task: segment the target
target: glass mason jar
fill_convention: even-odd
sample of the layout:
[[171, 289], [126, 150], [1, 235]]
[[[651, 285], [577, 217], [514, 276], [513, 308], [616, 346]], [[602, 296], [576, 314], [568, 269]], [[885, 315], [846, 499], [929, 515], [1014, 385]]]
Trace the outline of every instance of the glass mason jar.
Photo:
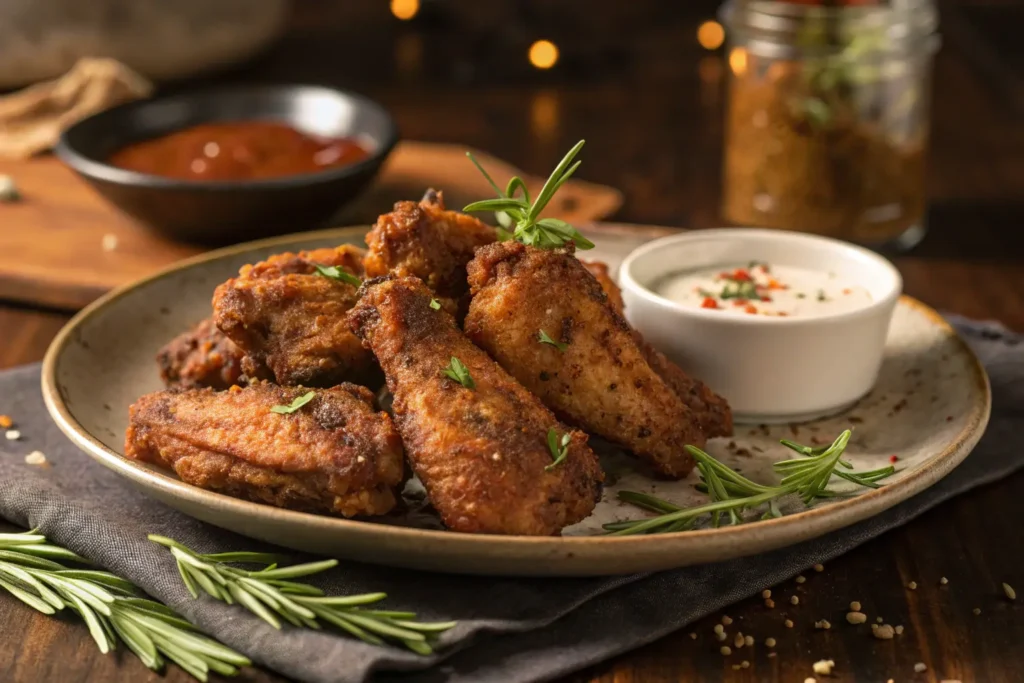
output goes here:
[[723, 214], [728, 221], [743, 225], [797, 230], [831, 236], [879, 248], [909, 248], [924, 236], [925, 192], [925, 156], [928, 133], [929, 86], [933, 56], [938, 46], [938, 16], [932, 0], [809, 0], [794, 1], [728, 0], [721, 11], [729, 42], [729, 103], [725, 131]]

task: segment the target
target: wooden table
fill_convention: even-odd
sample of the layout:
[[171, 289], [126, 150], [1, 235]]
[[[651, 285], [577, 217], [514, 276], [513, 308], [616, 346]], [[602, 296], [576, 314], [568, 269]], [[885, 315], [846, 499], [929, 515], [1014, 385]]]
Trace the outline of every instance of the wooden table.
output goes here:
[[[492, 3], [434, 3], [422, 24], [401, 24], [386, 14], [386, 2], [300, 1], [288, 37], [269, 54], [226, 79], [324, 81], [364, 91], [390, 106], [407, 138], [459, 142], [487, 149], [529, 171], [544, 172], [581, 136], [589, 140], [580, 177], [622, 188], [627, 202], [617, 219], [704, 228], [718, 223], [722, 58], [699, 50], [693, 38], [697, 24], [714, 13], [709, 3], [659, 3], [655, 1], [538, 3], [528, 23], [499, 29], [495, 22], [515, 19]], [[1024, 627], [1020, 606], [1001, 599], [1001, 581], [1024, 589], [1020, 523], [1024, 516], [1024, 472], [951, 501], [830, 564], [823, 573], [809, 572], [805, 585], [779, 587], [778, 595], [800, 594], [794, 629], [785, 628], [781, 614], [754, 598], [727, 610], [743, 632], [778, 641], [773, 659], [761, 643], [747, 655], [723, 658], [711, 634], [720, 614], [566, 680], [665, 683], [680, 681], [803, 681], [823, 656], [837, 663], [835, 680], [1017, 683], [1024, 677]], [[931, 233], [914, 252], [896, 259], [910, 294], [939, 309], [978, 318], [995, 318], [1024, 331], [1024, 122], [1010, 101], [979, 75], [955, 40], [948, 41], [936, 64], [933, 148], [929, 169]], [[0, 681], [159, 681], [131, 656], [101, 656], [78, 621], [42, 616], [5, 595], [0, 600]], [[0, 305], [0, 367], [39, 360], [67, 314]], [[846, 626], [843, 617], [851, 600], [859, 600], [868, 614], [907, 628], [897, 641], [880, 641]], [[525, 61], [525, 47], [533, 37], [554, 37], [562, 48], [563, 69], [532, 73]], [[280, 681], [280, 677], [250, 668], [237, 681]], [[172, 666], [165, 680], [181, 683], [192, 679]], [[830, 630], [813, 629], [818, 618], [833, 622]], [[754, 667], [732, 670], [746, 657]], [[917, 662], [928, 665], [924, 673], [913, 673]]]

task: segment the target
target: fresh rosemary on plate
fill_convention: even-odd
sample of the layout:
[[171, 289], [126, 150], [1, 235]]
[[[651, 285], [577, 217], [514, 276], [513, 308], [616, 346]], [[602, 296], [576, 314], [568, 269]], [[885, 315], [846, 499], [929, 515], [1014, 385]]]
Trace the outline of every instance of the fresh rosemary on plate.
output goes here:
[[203, 635], [192, 625], [163, 604], [140, 596], [140, 591], [131, 583], [107, 571], [69, 568], [66, 564], [89, 565], [88, 561], [72, 552], [49, 543], [43, 534], [30, 532], [0, 534], [0, 586], [29, 606], [45, 614], [51, 615], [66, 608], [78, 614], [86, 623], [101, 652], [108, 653], [121, 641], [152, 670], [161, 671], [167, 659], [173, 661], [198, 680], [206, 681], [209, 670], [229, 676], [251, 663], [246, 657]]
[[[284, 567], [277, 567], [278, 555], [250, 552], [232, 552], [213, 554], [199, 554], [172, 539], [157, 535], [148, 535], [150, 540], [168, 548], [176, 560], [179, 573], [192, 596], [198, 598], [200, 589], [220, 601], [241, 605], [277, 629], [282, 626], [279, 617], [295, 626], [319, 629], [322, 621], [331, 624], [368, 643], [381, 646], [387, 640], [399, 642], [414, 652], [425, 655], [433, 652], [432, 641], [437, 634], [453, 627], [457, 622], [424, 623], [415, 621], [416, 613], [367, 609], [363, 607], [388, 597], [383, 593], [343, 596], [325, 596], [319, 588], [290, 580], [318, 573], [336, 566], [337, 560], [327, 560]], [[250, 571], [234, 567], [226, 563], [258, 564], [265, 565], [260, 571]]]
[[[595, 246], [567, 222], [553, 218], [540, 218], [540, 214], [558, 190], [573, 174], [581, 163], [572, 161], [586, 142], [581, 140], [568, 152], [549, 177], [536, 199], [532, 204], [525, 182], [517, 175], [510, 179], [504, 193], [469, 151], [467, 155], [498, 195], [498, 198], [474, 202], [463, 208], [464, 212], [494, 211], [501, 225], [498, 229], [500, 239], [505, 240], [512, 239], [544, 249], [558, 248], [572, 241], [580, 249], [590, 249]], [[522, 197], [516, 197], [517, 191]]]
[[800, 445], [788, 440], [781, 440], [782, 444], [798, 453], [803, 457], [776, 462], [772, 467], [782, 478], [778, 485], [768, 486], [753, 482], [715, 459], [700, 449], [690, 446], [685, 447], [695, 458], [702, 483], [697, 487], [709, 496], [711, 502], [696, 507], [684, 508], [641, 492], [623, 491], [618, 494], [618, 499], [660, 514], [656, 517], [605, 524], [604, 528], [613, 535], [626, 535], [675, 532], [690, 529], [701, 516], [709, 515], [712, 526], [719, 527], [724, 514], [731, 525], [740, 524], [744, 512], [765, 506], [761, 519], [782, 517], [777, 501], [789, 495], [798, 495], [807, 507], [819, 499], [842, 495], [827, 488], [833, 475], [864, 487], [878, 488], [878, 482], [896, 472], [892, 465], [871, 471], [851, 472], [852, 465], [841, 457], [853, 433], [846, 429], [831, 445], [816, 448]]

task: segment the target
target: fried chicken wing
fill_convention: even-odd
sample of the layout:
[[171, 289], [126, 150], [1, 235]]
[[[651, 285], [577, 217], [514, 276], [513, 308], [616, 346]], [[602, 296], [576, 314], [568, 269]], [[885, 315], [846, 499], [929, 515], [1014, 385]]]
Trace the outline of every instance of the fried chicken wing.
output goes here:
[[401, 441], [388, 414], [374, 411], [372, 394], [367, 388], [348, 384], [318, 391], [311, 401], [290, 415], [271, 412], [274, 405], [286, 405], [309, 390], [301, 387], [282, 387], [266, 383], [258, 383], [217, 393], [211, 389], [167, 390], [145, 395], [131, 406], [125, 449], [127, 457], [172, 468], [183, 481], [199, 487], [258, 502], [298, 510], [347, 516], [384, 514], [392, 509], [396, 501], [394, 490], [403, 480], [404, 468]]
[[[500, 534], [551, 535], [589, 515], [599, 498], [603, 474], [584, 433], [564, 427], [543, 404], [497, 365], [485, 352], [473, 345], [446, 311], [430, 309], [432, 293], [419, 279], [387, 277], [365, 282], [360, 301], [348, 315], [353, 329], [372, 350], [383, 368], [394, 402], [395, 420], [413, 468], [446, 525], [455, 531]], [[566, 459], [555, 465], [548, 443], [548, 432], [553, 429], [558, 440], [569, 433]], [[469, 388], [443, 374], [455, 357], [468, 369], [473, 385]]]
[[[643, 338], [639, 331], [633, 329], [633, 335], [649, 365], [698, 416], [702, 430], [708, 438], [731, 435], [733, 431], [733, 421], [731, 409], [726, 400], [717, 394], [701, 381], [691, 377], [683, 370]], [[586, 268], [596, 279], [607, 296], [608, 302], [619, 315], [623, 317], [625, 307], [620, 288], [610, 276], [608, 266], [601, 262], [583, 262]]]
[[251, 377], [275, 380], [278, 384], [328, 387], [347, 381], [373, 386], [381, 381], [379, 369], [371, 356], [347, 327], [344, 316], [357, 299], [357, 287], [319, 274], [314, 266], [338, 267], [358, 276], [362, 274], [362, 250], [349, 244], [335, 248], [275, 255], [260, 263], [242, 267], [239, 275], [218, 287], [213, 298], [214, 320], [219, 329], [246, 353], [243, 371]]
[[225, 389], [240, 382], [244, 353], [220, 331], [209, 317], [175, 338], [160, 350], [157, 356], [161, 377], [168, 387], [177, 386], [188, 388], [209, 387], [216, 389]]
[[[673, 477], [684, 477], [694, 465], [685, 445], [703, 446], [706, 440], [697, 416], [650, 367], [624, 319], [614, 311], [597, 281], [573, 254], [572, 247], [547, 251], [514, 242], [504, 242], [481, 248], [468, 268], [472, 299], [465, 323], [466, 334], [563, 419], [620, 445], [651, 464], [659, 473]], [[566, 345], [563, 350], [538, 340], [542, 331], [555, 341]]]
[[451, 302], [455, 305], [446, 309], [457, 308], [469, 290], [466, 281], [466, 266], [476, 249], [497, 240], [496, 230], [470, 215], [444, 209], [443, 193], [430, 189], [420, 202], [405, 201], [396, 203], [392, 212], [381, 215], [366, 238], [368, 250], [364, 263], [367, 276], [371, 278], [389, 274], [419, 277], [440, 298]]

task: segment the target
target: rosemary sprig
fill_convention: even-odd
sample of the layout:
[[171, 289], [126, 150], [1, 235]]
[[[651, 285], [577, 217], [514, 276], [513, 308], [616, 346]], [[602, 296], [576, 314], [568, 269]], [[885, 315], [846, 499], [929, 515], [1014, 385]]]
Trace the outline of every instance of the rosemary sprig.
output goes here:
[[[495, 211], [502, 226], [498, 228], [499, 237], [503, 240], [511, 239], [543, 249], [554, 249], [573, 241], [578, 249], [591, 249], [595, 246], [567, 222], [553, 218], [540, 218], [540, 214], [558, 190], [574, 173], [581, 163], [573, 160], [585, 143], [582, 139], [565, 156], [552, 173], [532, 204], [525, 182], [518, 176], [512, 176], [503, 192], [469, 151], [467, 156], [483, 175], [497, 194], [498, 198], [474, 202], [463, 208], [464, 212]], [[516, 197], [516, 193], [521, 193], [521, 197]]]
[[732, 525], [742, 523], [743, 512], [765, 506], [761, 519], [783, 516], [777, 502], [788, 495], [798, 495], [808, 507], [817, 499], [840, 495], [826, 488], [834, 475], [863, 487], [878, 488], [877, 482], [893, 474], [896, 469], [892, 466], [861, 472], [850, 472], [852, 465], [841, 457], [853, 433], [846, 429], [831, 445], [817, 448], [800, 445], [788, 440], [781, 440], [782, 444], [803, 456], [774, 463], [773, 468], [782, 478], [778, 485], [769, 486], [756, 483], [716, 460], [700, 449], [690, 446], [686, 447], [696, 460], [702, 483], [697, 487], [709, 496], [711, 502], [696, 507], [684, 508], [643, 493], [628, 491], [619, 492], [619, 499], [658, 513], [657, 517], [604, 524], [604, 529], [614, 535], [675, 532], [690, 529], [699, 517], [709, 515], [712, 526], [719, 527], [725, 514]]
[[206, 681], [209, 670], [229, 676], [237, 673], [239, 667], [252, 664], [246, 657], [199, 633], [195, 627], [163, 604], [140, 596], [140, 591], [130, 582], [107, 571], [69, 568], [65, 563], [89, 565], [88, 561], [69, 550], [50, 544], [42, 534], [30, 532], [0, 534], [0, 586], [32, 608], [49, 615], [68, 608], [83, 619], [101, 652], [108, 653], [121, 641], [151, 669], [160, 672], [168, 659], [176, 663], [198, 680]]
[[295, 398], [290, 404], [284, 405], [275, 405], [270, 408], [270, 412], [281, 414], [292, 414], [311, 401], [315, 396], [314, 390], [302, 395]]
[[[432, 643], [437, 634], [453, 627], [457, 622], [415, 622], [416, 613], [367, 609], [362, 607], [387, 598], [385, 592], [347, 596], [325, 596], [319, 588], [290, 580], [317, 573], [336, 566], [337, 560], [327, 560], [284, 567], [277, 567], [278, 556], [266, 553], [234, 552], [211, 554], [199, 554], [172, 539], [157, 535], [149, 535], [150, 540], [168, 548], [176, 560], [179, 573], [192, 596], [198, 598], [200, 590], [227, 604], [240, 604], [275, 628], [281, 629], [281, 618], [295, 626], [319, 629], [322, 621], [331, 624], [368, 643], [381, 646], [387, 640], [399, 642], [414, 652], [425, 655], [433, 652]], [[260, 564], [266, 566], [258, 571], [247, 571], [226, 563]]]

